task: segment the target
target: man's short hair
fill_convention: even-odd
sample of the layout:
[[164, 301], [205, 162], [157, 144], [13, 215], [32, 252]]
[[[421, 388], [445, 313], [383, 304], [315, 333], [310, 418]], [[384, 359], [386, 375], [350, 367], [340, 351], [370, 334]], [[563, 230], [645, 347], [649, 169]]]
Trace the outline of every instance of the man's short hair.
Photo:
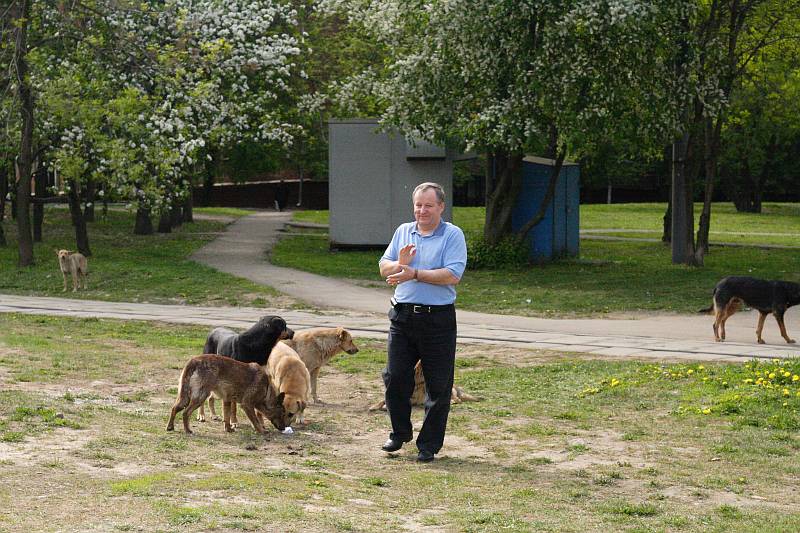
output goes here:
[[445, 194], [443, 190], [442, 186], [437, 183], [433, 182], [425, 182], [418, 185], [414, 190], [412, 194], [412, 201], [417, 192], [423, 192], [429, 189], [433, 189], [436, 194], [437, 200], [440, 204], [445, 202]]

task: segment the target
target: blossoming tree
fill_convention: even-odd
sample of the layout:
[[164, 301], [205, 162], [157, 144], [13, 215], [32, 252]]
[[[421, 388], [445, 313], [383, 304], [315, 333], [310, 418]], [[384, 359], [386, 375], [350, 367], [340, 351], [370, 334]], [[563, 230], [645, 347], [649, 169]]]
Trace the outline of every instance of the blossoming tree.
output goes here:
[[[458, 143], [467, 148], [486, 152], [496, 172], [488, 175], [484, 238], [492, 245], [511, 233], [511, 213], [521, 186], [521, 160], [526, 151], [539, 151], [555, 160], [546, 202], [553, 196], [555, 181], [565, 157], [579, 155], [583, 146], [601, 139], [614, 139], [617, 146], [667, 143], [677, 127], [679, 102], [686, 101], [690, 83], [674, 75], [675, 43], [683, 15], [692, 9], [692, 1], [593, 0], [452, 0], [421, 3], [404, 1], [325, 0], [328, 10], [347, 14], [352, 24], [359, 24], [387, 46], [391, 57], [385, 70], [370, 70], [347, 85], [356, 94], [365, 89], [385, 104], [380, 119], [404, 132], [438, 143]], [[518, 232], [521, 237], [541, 219], [546, 205]]]

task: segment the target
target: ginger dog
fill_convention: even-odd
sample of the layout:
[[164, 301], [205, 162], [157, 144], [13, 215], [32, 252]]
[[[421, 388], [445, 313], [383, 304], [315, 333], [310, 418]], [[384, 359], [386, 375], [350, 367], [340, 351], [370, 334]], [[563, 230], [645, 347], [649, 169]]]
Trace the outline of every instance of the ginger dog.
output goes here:
[[359, 350], [353, 342], [352, 335], [345, 329], [341, 327], [334, 328], [312, 328], [297, 332], [291, 340], [281, 341], [294, 349], [306, 366], [310, 374], [311, 382], [311, 393], [314, 403], [321, 403], [318, 397], [317, 390], [318, 377], [321, 369], [326, 364], [337, 354], [343, 351], [349, 354], [356, 354]]
[[310, 375], [307, 368], [297, 353], [291, 347], [279, 341], [272, 350], [268, 358], [266, 368], [276, 395], [278, 392], [283, 399], [283, 405], [288, 422], [290, 426], [295, 416], [300, 424], [304, 424], [304, 411], [307, 405], [310, 389]]
[[243, 363], [228, 357], [213, 355], [202, 355], [193, 358], [185, 365], [180, 377], [177, 398], [170, 414], [167, 431], [174, 431], [174, 420], [178, 412], [183, 411], [183, 423], [185, 432], [191, 435], [189, 420], [194, 410], [201, 406], [212, 392], [223, 400], [224, 426], [227, 432], [235, 431], [230, 422], [233, 401], [240, 404], [258, 433], [265, 434], [265, 429], [259, 413], [264, 413], [278, 430], [283, 431], [288, 423], [287, 413], [284, 408], [284, 394], [276, 395], [271, 385], [269, 376], [256, 363]]
[[[424, 405], [426, 394], [426, 388], [421, 363], [418, 361], [415, 367], [415, 387], [411, 399], [411, 404], [420, 406]], [[471, 395], [467, 393], [461, 387], [453, 386], [451, 393], [451, 403], [455, 404], [467, 401], [480, 401], [480, 398]], [[385, 410], [385, 400], [382, 400], [369, 407], [369, 411], [380, 410]]]
[[84, 290], [88, 289], [87, 279], [88, 271], [88, 265], [86, 257], [82, 254], [78, 252], [72, 252], [63, 249], [56, 251], [59, 263], [60, 270], [63, 276], [63, 292], [67, 292], [67, 276], [71, 274], [73, 285], [73, 292], [76, 292], [80, 286], [80, 279], [82, 279]]

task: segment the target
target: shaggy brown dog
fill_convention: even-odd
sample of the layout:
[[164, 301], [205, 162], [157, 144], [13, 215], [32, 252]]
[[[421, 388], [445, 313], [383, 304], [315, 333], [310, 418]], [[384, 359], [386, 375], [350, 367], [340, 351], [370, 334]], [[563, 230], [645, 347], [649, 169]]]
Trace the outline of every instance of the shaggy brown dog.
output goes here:
[[[418, 361], [415, 367], [415, 387], [411, 399], [411, 405], [423, 406], [426, 398], [426, 390], [424, 378], [422, 370], [421, 362]], [[461, 387], [453, 386], [451, 393], [451, 403], [455, 404], [467, 401], [480, 401], [480, 398], [471, 395], [467, 393]], [[385, 400], [382, 400], [377, 403], [369, 407], [369, 411], [380, 410], [385, 410]]]
[[326, 364], [337, 354], [342, 351], [351, 354], [357, 353], [358, 349], [353, 342], [352, 335], [345, 329], [341, 327], [334, 328], [312, 328], [295, 333], [293, 339], [281, 341], [294, 349], [306, 366], [310, 374], [311, 382], [311, 395], [315, 403], [320, 403], [317, 392], [318, 377], [321, 369]]
[[743, 303], [759, 312], [759, 317], [756, 329], [757, 340], [758, 344], [764, 344], [762, 333], [765, 320], [768, 314], [773, 314], [779, 326], [781, 335], [787, 343], [796, 343], [788, 335], [784, 321], [784, 315], [788, 308], [800, 304], [800, 284], [792, 282], [764, 280], [756, 278], [731, 276], [724, 278], [718, 282], [714, 289], [712, 297], [712, 307], [698, 311], [702, 313], [714, 311], [715, 319], [713, 326], [714, 335], [717, 342], [725, 341], [725, 323], [740, 307]]
[[63, 292], [67, 291], [67, 277], [71, 274], [73, 285], [73, 292], [76, 292], [80, 286], [80, 279], [82, 279], [84, 291], [88, 288], [86, 277], [88, 273], [88, 265], [86, 257], [82, 254], [78, 252], [72, 252], [63, 249], [56, 251], [58, 259], [60, 270], [63, 276]]
[[266, 367], [267, 372], [270, 377], [272, 386], [275, 392], [280, 394], [283, 399], [283, 404], [288, 421], [286, 425], [290, 425], [296, 416], [300, 424], [304, 423], [303, 413], [306, 407], [310, 389], [310, 375], [305, 365], [296, 352], [286, 344], [279, 341], [272, 350], [268, 359]]
[[179, 411], [184, 410], [183, 423], [186, 433], [191, 434], [189, 422], [192, 412], [204, 402], [212, 392], [223, 399], [224, 425], [226, 431], [230, 432], [234, 430], [230, 423], [231, 407], [232, 401], [240, 404], [258, 433], [266, 433], [263, 423], [256, 410], [266, 415], [276, 428], [283, 431], [288, 424], [287, 415], [283, 402], [284, 394], [276, 395], [266, 373], [255, 363], [243, 363], [227, 357], [214, 355], [203, 355], [192, 358], [185, 366], [180, 376], [177, 399], [170, 413], [167, 431], [174, 430], [174, 419]]

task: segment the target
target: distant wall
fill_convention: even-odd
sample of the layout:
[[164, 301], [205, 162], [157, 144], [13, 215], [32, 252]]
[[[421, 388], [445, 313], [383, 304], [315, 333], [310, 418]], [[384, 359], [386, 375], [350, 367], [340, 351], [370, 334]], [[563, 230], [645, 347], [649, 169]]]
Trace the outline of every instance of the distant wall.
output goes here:
[[[274, 208], [275, 192], [279, 181], [270, 181], [254, 182], [238, 184], [215, 184], [212, 190], [210, 199], [206, 203], [206, 192], [203, 186], [194, 189], [193, 194], [194, 205], [199, 206], [263, 208]], [[328, 181], [304, 181], [303, 185], [301, 209], [328, 209]], [[284, 180], [289, 190], [287, 208], [296, 209], [300, 184], [299, 180]]]

